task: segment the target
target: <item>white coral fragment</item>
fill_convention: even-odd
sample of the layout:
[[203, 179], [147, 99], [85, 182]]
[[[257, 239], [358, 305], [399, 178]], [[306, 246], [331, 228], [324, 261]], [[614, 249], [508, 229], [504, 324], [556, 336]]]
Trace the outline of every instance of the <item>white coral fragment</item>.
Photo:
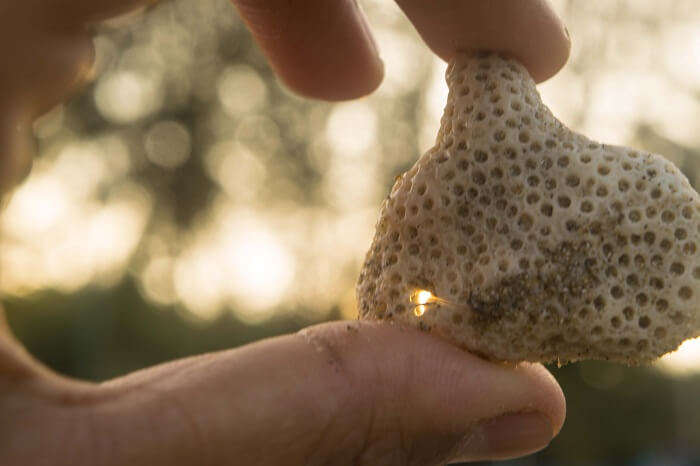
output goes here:
[[[676, 348], [683, 340], [700, 335], [699, 301], [700, 291], [700, 198], [679, 170], [663, 157], [626, 148], [597, 143], [564, 127], [542, 103], [532, 79], [520, 63], [491, 54], [459, 55], [451, 62], [447, 72], [449, 95], [436, 144], [397, 180], [381, 210], [373, 243], [366, 257], [357, 286], [360, 318], [397, 321], [425, 330], [494, 361], [572, 361], [584, 359], [602, 359], [634, 364], [648, 361]], [[418, 304], [415, 296], [430, 297]]]

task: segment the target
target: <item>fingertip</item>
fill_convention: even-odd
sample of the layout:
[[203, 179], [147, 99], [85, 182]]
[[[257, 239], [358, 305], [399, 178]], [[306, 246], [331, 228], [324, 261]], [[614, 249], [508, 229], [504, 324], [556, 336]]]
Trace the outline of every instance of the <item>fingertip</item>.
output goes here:
[[521, 370], [529, 376], [535, 388], [534, 391], [537, 395], [537, 411], [545, 415], [551, 423], [554, 437], [558, 435], [562, 428], [566, 417], [566, 401], [565, 396], [561, 387], [552, 373], [541, 364], [537, 363], [529, 363], [520, 363], [517, 370]]
[[283, 0], [254, 1], [250, 0], [232, 0], [274, 70], [286, 87], [298, 94], [308, 97], [333, 101], [350, 99], [367, 95], [378, 87], [383, 77], [384, 68], [364, 14], [354, 0], [341, 0], [329, 2], [325, 0], [310, 0], [302, 3]]
[[572, 42], [568, 29], [563, 22], [554, 12], [551, 8], [546, 8], [546, 18], [545, 23], [550, 26], [543, 28], [541, 42], [541, 46], [529, 48], [525, 49], [526, 57], [524, 62], [536, 83], [540, 83], [556, 75], [565, 65], [570, 57]]
[[365, 60], [365, 64], [347, 69], [343, 69], [346, 65], [331, 66], [335, 69], [320, 73], [314, 72], [312, 67], [300, 66], [296, 64], [282, 65], [273, 61], [271, 63], [276, 75], [280, 78], [282, 85], [294, 93], [304, 97], [334, 102], [359, 98], [370, 94], [378, 88], [384, 78], [384, 65], [382, 60], [377, 57]]
[[[508, 458], [530, 453], [545, 447], [561, 429], [565, 416], [565, 400], [562, 390], [552, 375], [541, 364], [523, 363], [514, 366], [489, 362], [430, 335], [408, 328], [378, 323], [361, 322], [348, 326], [353, 330], [348, 337], [333, 335], [332, 340], [347, 342], [340, 347], [342, 351], [353, 351], [352, 372], [366, 378], [372, 370], [382, 374], [380, 382], [372, 385], [382, 387], [380, 398], [374, 401], [378, 411], [403, 406], [401, 425], [405, 430], [404, 434], [418, 443], [414, 454], [427, 457], [436, 454], [435, 448], [446, 448], [452, 442], [458, 443], [456, 456], [472, 459]], [[337, 332], [326, 326], [324, 332]], [[465, 439], [470, 440], [465, 444], [458, 444]], [[497, 418], [505, 422], [494, 423]]]
[[448, 62], [456, 52], [487, 50], [514, 57], [523, 63], [536, 82], [544, 81], [558, 72], [568, 60], [571, 46], [571, 41], [565, 26], [546, 0], [495, 0], [487, 2], [476, 0], [436, 0], [430, 3], [419, 0], [396, 0], [412, 22], [425, 42], [439, 56]]

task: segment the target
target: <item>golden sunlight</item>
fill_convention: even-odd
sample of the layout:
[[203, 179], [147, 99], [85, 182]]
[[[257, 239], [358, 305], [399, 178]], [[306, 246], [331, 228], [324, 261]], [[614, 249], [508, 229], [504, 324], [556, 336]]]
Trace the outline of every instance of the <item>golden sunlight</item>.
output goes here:
[[414, 314], [416, 317], [420, 317], [424, 314], [426, 310], [426, 306], [422, 304], [417, 306], [414, 309]]
[[430, 291], [424, 290], [419, 290], [414, 293], [412, 297], [412, 301], [419, 305], [423, 305], [428, 303], [435, 297]]
[[377, 136], [377, 115], [370, 105], [361, 101], [357, 102], [336, 104], [327, 120], [326, 135], [329, 147], [335, 156], [352, 159], [361, 158], [367, 159], [371, 154], [367, 152], [374, 143]]
[[260, 226], [250, 226], [237, 229], [225, 246], [222, 257], [230, 271], [231, 282], [230, 291], [235, 301], [240, 302], [243, 306], [239, 313], [244, 320], [251, 322], [262, 320], [267, 316], [269, 310], [278, 303], [291, 283], [294, 273], [294, 262], [292, 257], [274, 234]]
[[173, 278], [175, 294], [195, 314], [203, 318], [214, 318], [227, 304], [242, 321], [258, 323], [272, 316], [276, 307], [283, 299], [290, 288], [295, 272], [296, 264], [293, 256], [279, 237], [266, 223], [264, 219], [249, 211], [228, 211], [222, 213], [220, 218], [213, 219], [199, 231], [188, 249], [175, 261]]
[[674, 376], [687, 376], [700, 374], [700, 337], [695, 339], [687, 340], [674, 352], [664, 356], [656, 363], [656, 367], [667, 374]]

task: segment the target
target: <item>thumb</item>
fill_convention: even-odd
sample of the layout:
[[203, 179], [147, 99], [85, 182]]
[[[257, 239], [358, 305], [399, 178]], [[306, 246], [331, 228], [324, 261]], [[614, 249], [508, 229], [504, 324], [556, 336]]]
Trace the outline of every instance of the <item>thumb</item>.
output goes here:
[[[561, 428], [565, 413], [564, 395], [551, 375], [540, 365], [526, 364], [510, 367], [489, 363], [428, 335], [412, 330], [381, 324], [338, 322], [311, 327], [297, 334], [267, 340], [235, 350], [187, 360], [137, 373], [99, 387], [104, 399], [90, 414], [107, 428], [94, 429], [128, 446], [129, 464], [229, 464], [234, 457], [237, 464], [441, 464], [447, 461], [511, 458], [542, 449]], [[119, 465], [123, 451], [102, 452]]]

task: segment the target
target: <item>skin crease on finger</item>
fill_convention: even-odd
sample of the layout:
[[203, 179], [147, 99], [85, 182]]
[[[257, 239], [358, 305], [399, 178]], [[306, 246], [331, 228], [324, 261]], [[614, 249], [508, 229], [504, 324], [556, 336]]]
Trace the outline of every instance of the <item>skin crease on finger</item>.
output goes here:
[[[454, 446], [468, 438], [474, 423], [507, 413], [538, 412], [546, 416], [556, 434], [564, 421], [564, 398], [557, 384], [543, 366], [523, 364], [514, 368], [493, 365], [426, 335], [408, 329], [341, 322], [314, 327], [299, 334], [264, 341], [235, 350], [185, 360], [142, 371], [98, 386], [62, 378], [37, 365], [9, 336], [0, 334], [0, 419], [13, 420], [9, 426], [1, 424], [0, 450], [18, 459], [7, 464], [131, 464], [228, 464], [233, 457], [258, 465], [263, 457], [269, 463], [342, 462], [349, 456], [367, 464], [376, 464], [378, 459], [429, 464], [446, 460]], [[31, 120], [73, 92], [85, 80], [93, 58], [92, 45], [84, 23], [152, 3], [134, 0], [34, 0], [0, 5], [0, 51], [6, 59], [5, 72], [0, 74], [1, 147], [0, 190], [5, 191], [27, 171], [31, 157]], [[301, 9], [283, 18], [266, 2], [238, 1], [243, 15], [257, 15], [252, 28], [275, 69], [292, 88], [305, 95], [334, 100], [355, 97], [372, 91], [381, 79], [381, 63], [358, 8], [349, 2], [324, 7], [322, 20], [347, 28], [339, 36], [309, 37], [308, 30], [318, 30], [318, 18]], [[459, 28], [470, 16], [454, 4], [450, 13], [403, 0], [401, 5], [429, 46], [445, 59], [451, 47], [468, 47], [470, 38], [460, 38], [469, 28]], [[533, 1], [529, 17], [546, 31], [514, 45], [528, 50], [511, 49], [512, 44], [490, 43], [523, 58], [536, 76], [543, 79], [561, 67], [560, 45], [542, 49], [554, 58], [532, 58], [527, 52], [538, 48], [550, 33], [553, 43], [562, 43], [545, 2]], [[491, 26], [499, 17], [497, 8], [476, 15], [486, 42], [473, 42], [483, 48], [503, 33]], [[285, 52], [284, 40], [262, 40], [268, 32], [281, 38], [289, 30], [308, 33], [295, 38], [311, 46]], [[82, 452], [66, 449], [80, 444]], [[255, 10], [255, 3], [269, 7]], [[323, 44], [334, 46], [324, 52]]]

